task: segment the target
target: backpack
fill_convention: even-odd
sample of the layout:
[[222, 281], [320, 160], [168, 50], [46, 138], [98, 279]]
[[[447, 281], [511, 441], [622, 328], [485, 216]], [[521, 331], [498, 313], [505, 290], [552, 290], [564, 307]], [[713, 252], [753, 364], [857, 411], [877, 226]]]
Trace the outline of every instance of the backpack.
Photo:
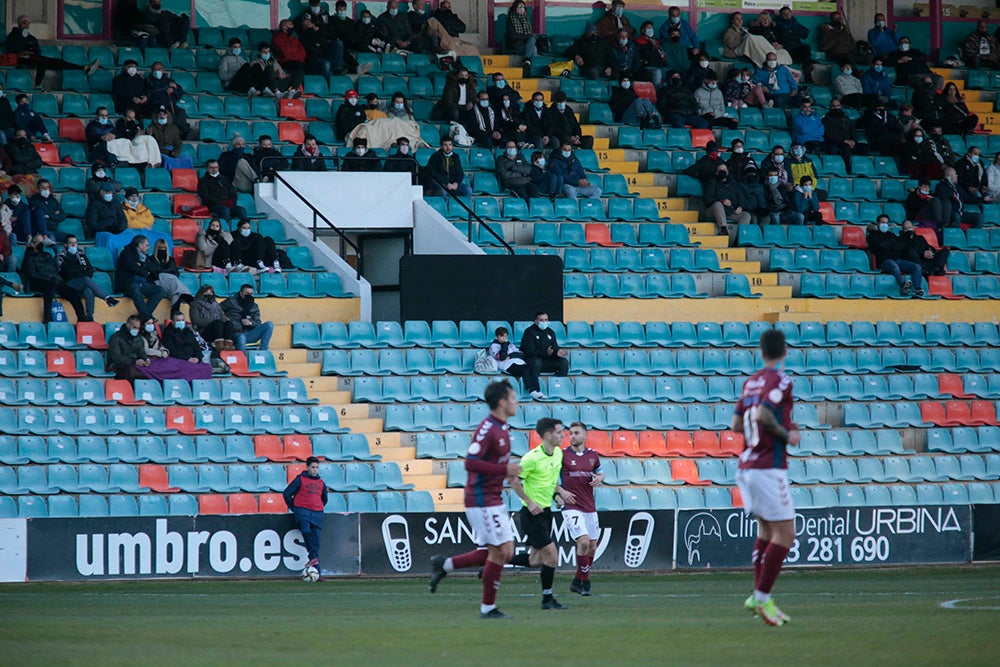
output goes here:
[[59, 300], [53, 299], [50, 310], [50, 322], [67, 322], [67, 316], [64, 308]]
[[494, 375], [499, 373], [499, 367], [496, 359], [492, 357], [486, 348], [478, 351], [475, 358], [474, 367], [475, 372], [481, 374]]

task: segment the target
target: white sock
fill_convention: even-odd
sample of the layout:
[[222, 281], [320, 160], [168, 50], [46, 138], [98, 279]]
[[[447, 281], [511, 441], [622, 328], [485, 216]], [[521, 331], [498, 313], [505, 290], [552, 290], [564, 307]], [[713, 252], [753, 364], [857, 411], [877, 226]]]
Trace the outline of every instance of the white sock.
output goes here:
[[481, 604], [480, 611], [481, 609], [481, 614], [485, 614], [497, 608], [495, 604], [491, 605]]
[[453, 572], [455, 569], [452, 558], [448, 557], [443, 565], [444, 572]]
[[544, 597], [545, 596], [549, 596], [552, 595], [552, 589], [550, 588], [548, 589], [543, 589], [542, 593]]
[[769, 593], [764, 593], [758, 590], [754, 590], [754, 596], [756, 601], [761, 604], [767, 603], [771, 597]]

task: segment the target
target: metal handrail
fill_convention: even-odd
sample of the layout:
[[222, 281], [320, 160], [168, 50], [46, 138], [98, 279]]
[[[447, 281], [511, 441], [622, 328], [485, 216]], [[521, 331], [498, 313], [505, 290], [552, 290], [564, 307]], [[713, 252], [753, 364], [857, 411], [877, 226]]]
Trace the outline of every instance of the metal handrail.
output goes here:
[[470, 243], [473, 243], [472, 234], [472, 226], [473, 218], [495, 239], [503, 246], [510, 255], [515, 255], [514, 250], [507, 241], [490, 227], [486, 223], [480, 216], [459, 197], [452, 191], [448, 190], [446, 186], [435, 178], [425, 174], [430, 181], [431, 181], [456, 202], [468, 213], [467, 224], [467, 238]]

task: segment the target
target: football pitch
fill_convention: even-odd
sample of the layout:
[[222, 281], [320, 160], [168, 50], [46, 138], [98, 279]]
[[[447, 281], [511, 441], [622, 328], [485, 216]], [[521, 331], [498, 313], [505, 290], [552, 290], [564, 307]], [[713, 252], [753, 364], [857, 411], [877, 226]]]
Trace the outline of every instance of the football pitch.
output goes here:
[[793, 620], [783, 628], [770, 628], [741, 608], [752, 582], [747, 572], [708, 572], [661, 575], [594, 575], [592, 596], [584, 599], [567, 591], [572, 574], [556, 574], [556, 596], [570, 608], [562, 611], [541, 611], [537, 573], [504, 573], [498, 604], [513, 619], [487, 622], [478, 618], [480, 583], [474, 576], [449, 576], [431, 596], [424, 579], [332, 580], [311, 584], [295, 581], [163, 581], [0, 585], [0, 665], [51, 665], [370, 665], [520, 665], [817, 664], [996, 665], [1000, 647], [1000, 565], [823, 571], [787, 570], [779, 580], [774, 596]]

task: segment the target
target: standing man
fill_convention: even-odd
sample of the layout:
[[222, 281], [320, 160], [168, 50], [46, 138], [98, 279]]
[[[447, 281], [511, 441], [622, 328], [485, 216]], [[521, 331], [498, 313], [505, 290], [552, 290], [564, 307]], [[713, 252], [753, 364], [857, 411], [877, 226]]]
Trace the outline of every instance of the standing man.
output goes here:
[[544, 400], [545, 396], [540, 390], [538, 378], [540, 373], [554, 373], [558, 376], [564, 377], [568, 374], [569, 364], [567, 357], [568, 352], [559, 346], [555, 333], [549, 327], [549, 319], [546, 312], [537, 312], [535, 318], [534, 323], [526, 329], [522, 337], [520, 348], [527, 364], [527, 372], [524, 379], [525, 389], [529, 391], [532, 398]]
[[529, 546], [529, 552], [517, 554], [510, 562], [515, 565], [541, 567], [540, 575], [542, 590], [541, 609], [565, 609], [554, 597], [552, 591], [555, 569], [558, 564], [558, 552], [551, 536], [552, 528], [552, 516], [551, 507], [554, 496], [559, 493], [560, 503], [576, 501], [573, 495], [564, 491], [558, 484], [562, 469], [563, 453], [560, 447], [563, 435], [563, 425], [558, 419], [544, 417], [538, 420], [535, 430], [541, 438], [541, 444], [522, 457], [520, 477], [511, 481], [511, 486], [523, 503], [520, 513], [520, 525]]
[[498, 609], [495, 602], [503, 567], [513, 555], [513, 528], [501, 495], [504, 479], [515, 478], [522, 470], [517, 461], [511, 459], [508, 419], [516, 415], [518, 404], [517, 394], [509, 381], [490, 382], [483, 395], [491, 413], [480, 424], [470, 445], [465, 463], [468, 476], [465, 491], [466, 517], [474, 532], [479, 547], [472, 551], [449, 558], [437, 554], [431, 558], [430, 592], [434, 593], [439, 583], [448, 573], [457, 569], [482, 567], [482, 598], [480, 614], [483, 619], [503, 619], [509, 617]]
[[569, 591], [585, 596], [591, 596], [590, 570], [593, 562], [600, 533], [600, 529], [593, 489], [603, 482], [605, 476], [597, 452], [586, 447], [587, 429], [582, 422], [573, 422], [569, 428], [570, 447], [563, 451], [561, 485], [574, 499], [567, 500], [563, 510], [563, 517], [570, 535], [576, 542], [577, 570]]
[[745, 511], [757, 518], [759, 529], [752, 556], [755, 575], [754, 593], [744, 602], [745, 608], [760, 616], [768, 625], [781, 626], [791, 618], [779, 609], [771, 597], [771, 590], [781, 570], [783, 562], [795, 540], [795, 512], [788, 483], [786, 446], [798, 446], [801, 437], [798, 428], [791, 418], [793, 403], [791, 378], [777, 369], [786, 356], [785, 334], [778, 330], [768, 330], [761, 335], [760, 346], [765, 366], [744, 383], [731, 428], [744, 433], [746, 446], [741, 454], [736, 482], [742, 494]]
[[283, 493], [284, 500], [295, 518], [306, 546], [309, 560], [305, 567], [318, 567], [320, 542], [325, 506], [328, 497], [326, 484], [319, 475], [319, 459], [311, 455], [306, 461], [307, 465], [306, 469], [291, 481]]

